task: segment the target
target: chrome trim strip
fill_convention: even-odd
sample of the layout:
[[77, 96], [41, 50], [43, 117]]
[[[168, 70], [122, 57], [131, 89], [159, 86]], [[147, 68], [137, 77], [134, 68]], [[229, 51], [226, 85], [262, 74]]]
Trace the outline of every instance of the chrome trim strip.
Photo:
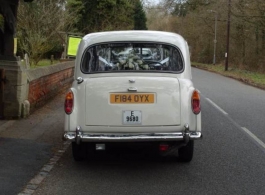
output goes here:
[[81, 132], [80, 127], [77, 127], [76, 132], [67, 132], [64, 134], [64, 138], [68, 140], [75, 141], [76, 141], [79, 145], [80, 141], [89, 142], [87, 141], [94, 142], [100, 141], [115, 142], [122, 142], [126, 141], [130, 142], [139, 141], [179, 141], [183, 140], [183, 141], [200, 139], [203, 137], [202, 136], [201, 132], [190, 131], [186, 131], [174, 133], [156, 133], [126, 134], [105, 134], [85, 133]]
[[80, 144], [81, 140], [82, 138], [83, 140], [82, 136], [83, 138], [82, 134], [80, 125], [79, 127], [78, 125], [76, 129], [75, 139], [77, 144]]
[[184, 127], [185, 128], [184, 133], [184, 139], [185, 143], [188, 143], [190, 139], [190, 135], [189, 126], [188, 124], [185, 124]]
[[136, 92], [137, 90], [137, 88], [135, 87], [130, 87], [129, 86], [128, 91], [132, 91]]

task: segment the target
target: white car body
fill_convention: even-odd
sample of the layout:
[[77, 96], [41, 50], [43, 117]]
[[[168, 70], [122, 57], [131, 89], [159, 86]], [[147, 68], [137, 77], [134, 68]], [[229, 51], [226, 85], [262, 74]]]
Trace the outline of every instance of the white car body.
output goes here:
[[[202, 137], [201, 130], [201, 112], [193, 113], [192, 97], [195, 90], [192, 81], [189, 49], [187, 43], [181, 36], [174, 33], [153, 31], [114, 31], [110, 32], [93, 33], [85, 36], [80, 43], [75, 63], [75, 70], [74, 81], [70, 90], [73, 97], [73, 104], [69, 113], [65, 113], [64, 138], [72, 141], [77, 144], [88, 142], [100, 143], [111, 142], [176, 142], [181, 143], [178, 148], [185, 145], [192, 140], [199, 139]], [[160, 62], [144, 62], [150, 67], [146, 68], [139, 68], [140, 64], [143, 63], [139, 57], [133, 56], [127, 60], [129, 64], [124, 66], [122, 71], [121, 66], [126, 63], [117, 58], [115, 62], [108, 59], [112, 56], [106, 46], [119, 43], [145, 44], [154, 43], [161, 44], [166, 54], [166, 49], [171, 52], [179, 52], [178, 56], [183, 63], [183, 67], [177, 71], [169, 71], [167, 64], [170, 62], [169, 57], [162, 58], [162, 52], [160, 56]], [[84, 64], [87, 60], [90, 65], [94, 59], [93, 52], [98, 44], [104, 44], [107, 49], [103, 50], [105, 58], [96, 54], [100, 58], [98, 63], [105, 66], [104, 71], [93, 72]], [[73, 149], [73, 153], [77, 153], [76, 144]], [[110, 67], [111, 71], [106, 71], [106, 67]], [[143, 102], [138, 103], [141, 97]], [[89, 53], [87, 58], [84, 53]], [[160, 70], [155, 69], [158, 65]]]

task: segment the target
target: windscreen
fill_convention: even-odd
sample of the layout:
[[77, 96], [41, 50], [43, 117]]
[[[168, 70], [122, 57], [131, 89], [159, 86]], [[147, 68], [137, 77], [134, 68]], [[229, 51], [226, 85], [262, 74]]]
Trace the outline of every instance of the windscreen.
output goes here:
[[122, 72], [127, 71], [144, 71], [159, 72], [163, 71], [170, 72], [180, 72], [184, 69], [184, 65], [182, 56], [179, 49], [171, 45], [151, 43], [106, 43], [104, 44], [98, 44], [90, 47], [86, 50], [81, 64], [81, 68], [82, 72], [86, 73], [109, 72], [118, 71]]

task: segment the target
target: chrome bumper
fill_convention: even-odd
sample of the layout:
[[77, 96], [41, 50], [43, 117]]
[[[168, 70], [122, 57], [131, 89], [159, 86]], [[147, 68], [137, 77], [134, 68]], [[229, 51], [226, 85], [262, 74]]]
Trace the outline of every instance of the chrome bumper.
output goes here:
[[86, 142], [131, 142], [152, 141], [183, 141], [187, 143], [190, 140], [194, 140], [202, 138], [202, 136], [201, 132], [189, 131], [189, 129], [188, 125], [184, 125], [185, 129], [183, 132], [169, 133], [148, 133], [122, 134], [123, 133], [108, 134], [84, 133], [79, 126], [77, 127], [75, 132], [66, 132], [63, 137], [66, 140], [75, 141], [78, 145], [81, 141]]

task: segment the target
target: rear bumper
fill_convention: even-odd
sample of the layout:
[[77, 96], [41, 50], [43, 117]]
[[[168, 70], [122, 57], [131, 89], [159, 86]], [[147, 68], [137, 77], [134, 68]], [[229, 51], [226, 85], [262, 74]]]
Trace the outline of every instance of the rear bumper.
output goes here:
[[112, 133], [114, 134], [108, 133], [107, 134], [101, 133], [92, 133], [82, 132], [81, 128], [79, 126], [77, 127], [75, 132], [65, 132], [65, 133], [63, 137], [65, 140], [75, 141], [78, 145], [81, 141], [84, 142], [134, 142], [155, 141], [185, 141], [186, 143], [190, 140], [194, 140], [203, 138], [201, 132], [191, 131], [189, 129], [188, 125], [185, 125], [185, 130], [181, 132], [169, 133], [134, 133], [130, 134], [128, 133], [124, 134], [120, 133]]

